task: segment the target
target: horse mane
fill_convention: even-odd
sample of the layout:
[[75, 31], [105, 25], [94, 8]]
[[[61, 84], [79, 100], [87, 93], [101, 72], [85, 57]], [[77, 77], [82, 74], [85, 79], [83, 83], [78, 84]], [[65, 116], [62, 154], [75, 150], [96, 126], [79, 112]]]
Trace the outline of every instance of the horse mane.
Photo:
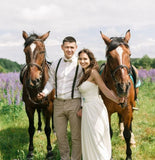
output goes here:
[[[107, 47], [107, 52], [105, 53], [109, 53], [108, 52], [113, 50], [117, 48], [118, 46], [122, 44], [126, 46], [128, 49], [129, 47], [129, 45], [124, 41], [124, 37], [111, 37], [110, 39], [112, 40], [108, 46]], [[107, 54], [106, 55], [107, 57]]]
[[35, 33], [31, 33], [33, 34], [29, 34], [31, 35], [25, 40], [24, 47], [28, 47], [26, 46], [31, 45], [31, 42], [32, 44], [34, 40], [35, 42], [36, 38], [37, 40], [39, 36]]

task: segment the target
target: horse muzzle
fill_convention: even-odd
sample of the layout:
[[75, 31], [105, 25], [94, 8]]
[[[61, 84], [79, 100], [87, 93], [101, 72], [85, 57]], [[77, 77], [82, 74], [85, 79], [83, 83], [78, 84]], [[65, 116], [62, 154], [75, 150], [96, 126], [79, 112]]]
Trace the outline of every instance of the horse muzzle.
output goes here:
[[130, 86], [131, 86], [130, 82], [126, 83], [117, 83], [116, 85], [117, 93], [119, 97], [127, 97], [127, 96], [129, 92]]
[[35, 88], [39, 88], [41, 84], [41, 80], [39, 79], [31, 80], [30, 78], [27, 82], [27, 86], [30, 88], [34, 89]]

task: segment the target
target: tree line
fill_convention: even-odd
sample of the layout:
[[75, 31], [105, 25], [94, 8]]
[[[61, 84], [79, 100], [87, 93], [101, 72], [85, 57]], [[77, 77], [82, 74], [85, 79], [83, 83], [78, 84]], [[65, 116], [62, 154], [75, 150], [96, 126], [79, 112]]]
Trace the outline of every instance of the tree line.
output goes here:
[[4, 72], [2, 73], [13, 72], [19, 72], [21, 69], [23, 65], [19, 64], [16, 62], [6, 59], [0, 58], [0, 73]]
[[[141, 58], [131, 58], [131, 64], [135, 66], [136, 68], [141, 69], [141, 68], [146, 69], [155, 68], [155, 58], [151, 58], [147, 55], [145, 55]], [[99, 63], [97, 64], [101, 65], [101, 64], [106, 62], [106, 59], [105, 61], [101, 60], [97, 62]]]
[[[138, 69], [142, 68], [146, 69], [155, 68], [155, 58], [151, 58], [147, 55], [145, 55], [141, 58], [131, 58], [131, 64], [138, 68]], [[0, 58], [0, 73], [13, 72], [19, 72], [23, 66], [25, 64], [19, 64], [16, 62], [11, 61], [11, 60]], [[106, 62], [106, 60], [101, 60], [97, 62], [99, 63], [97, 64], [101, 65], [101, 64]]]

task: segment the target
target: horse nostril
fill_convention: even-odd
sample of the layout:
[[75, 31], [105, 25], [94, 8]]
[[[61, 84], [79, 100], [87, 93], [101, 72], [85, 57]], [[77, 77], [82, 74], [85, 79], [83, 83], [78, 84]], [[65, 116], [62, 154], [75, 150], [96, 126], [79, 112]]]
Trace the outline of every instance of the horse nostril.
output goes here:
[[40, 81], [40, 79], [36, 79], [36, 82], [39, 83]]
[[41, 82], [40, 81], [39, 79], [34, 79], [36, 80], [32, 80], [33, 85], [37, 85]]
[[117, 83], [117, 88], [120, 93], [124, 93], [127, 87], [125, 83]]
[[123, 84], [119, 83], [117, 83], [118, 88], [122, 90], [123, 88]]
[[37, 82], [36, 81], [36, 80], [32, 80], [32, 82], [35, 86]]

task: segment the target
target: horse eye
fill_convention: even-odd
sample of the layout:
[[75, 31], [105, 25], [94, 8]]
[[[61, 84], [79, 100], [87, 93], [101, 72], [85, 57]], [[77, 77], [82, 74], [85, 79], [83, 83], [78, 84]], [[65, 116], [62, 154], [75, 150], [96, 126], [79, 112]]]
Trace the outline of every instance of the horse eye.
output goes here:
[[112, 56], [110, 55], [107, 57], [110, 59], [112, 59]]

